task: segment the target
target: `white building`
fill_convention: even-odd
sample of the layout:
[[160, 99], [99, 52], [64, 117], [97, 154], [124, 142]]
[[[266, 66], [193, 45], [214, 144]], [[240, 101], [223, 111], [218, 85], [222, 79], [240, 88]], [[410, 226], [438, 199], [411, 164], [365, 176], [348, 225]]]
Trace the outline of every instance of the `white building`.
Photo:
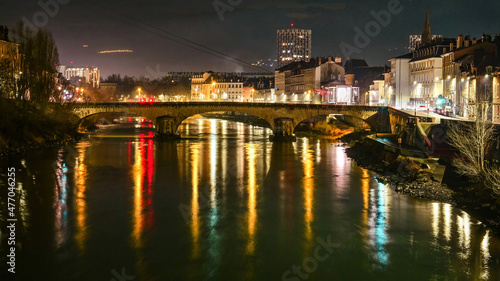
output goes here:
[[358, 104], [360, 99], [359, 92], [359, 87], [354, 87], [350, 85], [336, 85], [338, 86], [328, 88], [327, 103], [337, 104], [348, 105]]
[[[100, 78], [100, 70], [96, 67], [79, 67], [81, 68], [75, 67], [68, 67], [64, 65], [60, 65], [62, 66], [58, 66], [58, 72], [62, 73], [63, 77], [71, 82], [78, 83], [76, 84], [84, 83], [91, 84], [95, 88], [99, 88]], [[79, 79], [76, 81], [75, 80], [75, 78]]]
[[[374, 80], [372, 85], [371, 85], [367, 96], [365, 92], [365, 98], [364, 103], [368, 105], [375, 106], [388, 106], [392, 95], [392, 87], [390, 87], [390, 73], [385, 73], [385, 74]], [[364, 101], [359, 101], [362, 103]]]
[[401, 108], [405, 108], [409, 107], [410, 103], [410, 68], [409, 63], [413, 56], [411, 53], [393, 58], [388, 61], [391, 63], [390, 82], [390, 96], [389, 105], [394, 107]]
[[230, 77], [222, 75], [218, 73], [208, 72], [201, 74], [193, 75], [191, 79], [191, 101], [229, 101], [240, 102], [244, 101], [243, 88], [243, 83], [241, 77]]
[[437, 99], [443, 97], [443, 59], [441, 55], [447, 52], [447, 47], [448, 49], [451, 43], [447, 40], [436, 43], [417, 50], [413, 54], [413, 58], [409, 61], [410, 73], [410, 86], [411, 90], [410, 99], [410, 104], [413, 106], [425, 106], [431, 109], [435, 108]]

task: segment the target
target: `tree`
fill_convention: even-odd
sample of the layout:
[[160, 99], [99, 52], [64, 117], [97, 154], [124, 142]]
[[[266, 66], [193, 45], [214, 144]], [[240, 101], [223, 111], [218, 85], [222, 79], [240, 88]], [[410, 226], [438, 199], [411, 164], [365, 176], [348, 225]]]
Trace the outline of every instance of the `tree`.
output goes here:
[[458, 155], [453, 159], [453, 163], [458, 173], [466, 176], [476, 181], [482, 181], [484, 184], [498, 195], [500, 195], [500, 174], [499, 167], [495, 164], [487, 160], [487, 155], [497, 137], [495, 130], [495, 126], [488, 119], [488, 114], [491, 106], [486, 102], [481, 102], [476, 105], [475, 112], [476, 119], [475, 122], [450, 122], [446, 133], [448, 144], [458, 150]]
[[15, 44], [6, 45], [6, 56], [0, 59], [0, 97], [5, 98], [14, 98], [16, 91], [16, 79], [19, 74], [19, 65], [17, 48]]
[[19, 96], [22, 99], [28, 99], [39, 105], [44, 105], [53, 97], [57, 97], [55, 78], [57, 77], [57, 66], [59, 62], [59, 57], [57, 47], [53, 38], [50, 32], [43, 29], [39, 29], [34, 33], [29, 31], [21, 21], [17, 26], [15, 33], [17, 43], [19, 43], [20, 63], [20, 74], [17, 82], [18, 86]]

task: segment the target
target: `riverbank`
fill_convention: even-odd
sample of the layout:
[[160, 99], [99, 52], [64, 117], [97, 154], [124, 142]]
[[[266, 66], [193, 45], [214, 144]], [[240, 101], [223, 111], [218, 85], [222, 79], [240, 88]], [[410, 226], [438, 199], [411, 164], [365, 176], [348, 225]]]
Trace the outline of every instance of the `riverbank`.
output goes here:
[[42, 148], [59, 146], [68, 144], [77, 140], [79, 137], [74, 128], [75, 118], [71, 113], [61, 109], [51, 104], [41, 107], [30, 102], [5, 99], [2, 99], [0, 105], [0, 157], [23, 152], [37, 150]]
[[428, 167], [410, 159], [382, 149], [373, 142], [366, 139], [361, 133], [355, 136], [346, 136], [342, 140], [351, 144], [346, 149], [347, 155], [358, 163], [358, 165], [378, 173], [377, 179], [382, 182], [389, 184], [395, 191], [415, 197], [428, 199], [450, 204], [463, 210], [469, 213], [496, 231], [500, 233], [500, 198], [495, 196], [479, 183], [470, 183], [465, 179], [461, 178], [453, 172], [453, 167], [448, 163], [440, 163], [447, 166], [445, 176], [441, 184], [433, 178], [432, 173]]
[[347, 135], [352, 134], [356, 131], [354, 128], [335, 120], [331, 120], [330, 122], [326, 122], [323, 117], [322, 120], [314, 120], [314, 123], [304, 122], [299, 123], [296, 128], [294, 133], [298, 136], [306, 136], [310, 135], [319, 136], [329, 139], [339, 139]]

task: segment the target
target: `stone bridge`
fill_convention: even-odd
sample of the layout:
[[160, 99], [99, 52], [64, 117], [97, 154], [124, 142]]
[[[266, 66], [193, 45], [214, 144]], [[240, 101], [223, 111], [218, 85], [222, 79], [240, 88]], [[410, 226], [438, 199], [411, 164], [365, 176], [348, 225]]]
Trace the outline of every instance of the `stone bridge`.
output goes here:
[[221, 111], [229, 111], [245, 113], [259, 117], [267, 121], [275, 136], [283, 136], [292, 135], [294, 129], [300, 122], [309, 118], [322, 115], [337, 114], [347, 116], [349, 120], [359, 120], [358, 125], [362, 124], [377, 132], [390, 132], [389, 107], [353, 105], [307, 104], [256, 103], [218, 102], [177, 102], [159, 103], [155, 102], [150, 104], [146, 103], [83, 103], [67, 104], [80, 119], [80, 123], [85, 118], [94, 114], [115, 112], [133, 114], [147, 118], [153, 122], [160, 135], [175, 135], [178, 126], [187, 118], [197, 114]]

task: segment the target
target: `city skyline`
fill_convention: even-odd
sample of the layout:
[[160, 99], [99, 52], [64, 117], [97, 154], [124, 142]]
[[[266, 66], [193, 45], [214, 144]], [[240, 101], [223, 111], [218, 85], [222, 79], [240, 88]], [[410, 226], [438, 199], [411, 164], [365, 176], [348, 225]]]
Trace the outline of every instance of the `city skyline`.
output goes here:
[[[133, 2], [108, 2], [96, 4], [90, 1], [54, 1], [45, 9], [36, 2], [23, 1], [2, 4], [2, 24], [12, 27], [22, 19], [33, 25], [37, 22], [45, 23], [39, 13], [46, 13], [46, 24], [42, 26], [51, 31], [58, 45], [61, 65], [89, 66], [94, 65], [100, 67], [103, 78], [113, 73], [139, 77], [157, 78], [170, 71], [257, 71], [250, 64], [260, 59], [275, 58], [276, 49], [275, 42], [276, 30], [285, 28], [292, 23], [299, 28], [311, 29], [315, 35], [312, 40], [312, 57], [325, 56], [346, 56], [341, 47], [342, 43], [354, 46], [355, 28], [364, 29], [374, 19], [373, 15], [385, 10], [391, 2], [377, 3], [370, 1], [339, 1], [333, 2], [317, 1], [313, 3], [276, 1], [272, 3], [261, 1], [233, 1], [233, 7], [223, 1], [206, 2], [190, 1], [164, 6], [160, 2], [152, 1], [138, 8]], [[392, 15], [388, 21], [364, 48], [359, 48], [350, 57], [365, 59], [371, 65], [388, 65], [387, 59], [407, 52], [409, 34], [420, 34], [424, 21], [426, 8], [430, 9], [430, 21], [434, 34], [441, 34], [445, 37], [456, 37], [459, 33], [479, 37], [484, 33], [496, 34], [500, 28], [500, 24], [491, 19], [500, 4], [489, 2], [482, 5], [462, 1], [454, 2], [453, 10], [449, 8], [451, 1], [436, 1], [431, 4], [397, 0], [400, 12]], [[134, 53], [97, 53], [108, 49], [131, 49]], [[266, 66], [263, 71], [273, 70]], [[56, 2], [57, 7], [49, 6]]]

